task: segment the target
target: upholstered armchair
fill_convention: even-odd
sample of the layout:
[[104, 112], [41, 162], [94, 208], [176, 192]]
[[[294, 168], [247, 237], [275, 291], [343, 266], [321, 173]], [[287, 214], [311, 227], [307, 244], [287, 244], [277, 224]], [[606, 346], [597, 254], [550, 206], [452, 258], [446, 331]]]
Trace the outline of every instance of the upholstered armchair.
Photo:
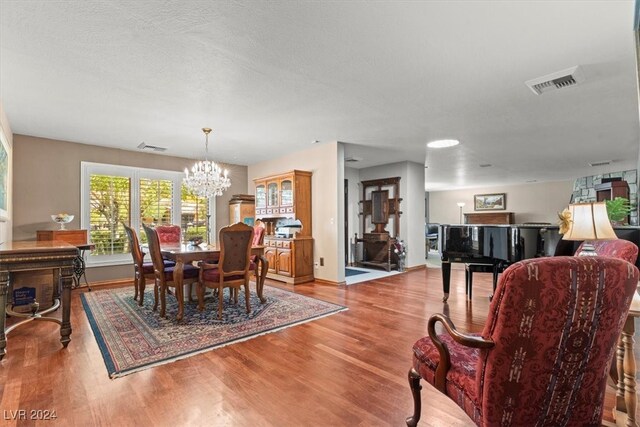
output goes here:
[[[629, 262], [617, 258], [595, 256], [591, 257], [555, 257], [530, 259], [513, 264], [502, 275], [493, 298], [485, 326], [480, 335], [460, 333], [446, 315], [436, 314], [428, 322], [428, 336], [420, 339], [413, 345], [413, 366], [409, 373], [409, 381], [414, 401], [414, 414], [407, 419], [407, 426], [416, 426], [421, 416], [420, 379], [425, 380], [460, 406], [478, 426], [565, 425], [599, 425], [601, 421], [608, 368], [638, 282], [638, 269]], [[437, 322], [444, 327], [443, 333], [436, 333]]]
[[[594, 247], [596, 253], [600, 256], [608, 256], [623, 259], [635, 265], [638, 254], [638, 246], [632, 242], [622, 239], [618, 239], [616, 240], [607, 240], [589, 241]], [[575, 253], [577, 255], [582, 251], [583, 247], [586, 242], [582, 242]]]

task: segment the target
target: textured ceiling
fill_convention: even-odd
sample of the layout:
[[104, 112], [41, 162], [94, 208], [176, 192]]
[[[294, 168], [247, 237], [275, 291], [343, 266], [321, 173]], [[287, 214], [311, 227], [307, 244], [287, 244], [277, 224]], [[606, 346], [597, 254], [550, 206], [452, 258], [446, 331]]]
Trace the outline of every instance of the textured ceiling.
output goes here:
[[[210, 148], [216, 161], [250, 164], [308, 148], [312, 140], [346, 142], [345, 155], [363, 159], [348, 166], [363, 167], [404, 160], [427, 162], [426, 188], [434, 189], [566, 179], [637, 166], [639, 140], [632, 1], [518, 1], [332, 2], [256, 1], [0, 1], [0, 96], [14, 133], [134, 150], [142, 142], [169, 148], [165, 154], [196, 158], [204, 156], [203, 126], [214, 128]], [[577, 65], [582, 67], [586, 80], [579, 86], [536, 96], [524, 85], [524, 81]], [[426, 149], [425, 142], [443, 137], [461, 139], [461, 146], [446, 150]], [[610, 167], [590, 168], [586, 163], [604, 160], [616, 161]]]

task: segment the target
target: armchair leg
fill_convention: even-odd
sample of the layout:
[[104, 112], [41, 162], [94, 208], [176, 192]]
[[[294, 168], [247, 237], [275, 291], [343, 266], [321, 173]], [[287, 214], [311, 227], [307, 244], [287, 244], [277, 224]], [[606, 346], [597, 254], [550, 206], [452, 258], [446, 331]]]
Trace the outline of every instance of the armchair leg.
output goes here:
[[408, 374], [408, 378], [414, 402], [414, 412], [412, 416], [406, 419], [406, 423], [408, 427], [416, 427], [420, 419], [421, 415], [421, 387], [420, 382], [421, 376], [414, 370], [416, 369], [411, 368]]
[[159, 296], [159, 285], [156, 280], [154, 287], [154, 300], [153, 311], [156, 311], [158, 306]]

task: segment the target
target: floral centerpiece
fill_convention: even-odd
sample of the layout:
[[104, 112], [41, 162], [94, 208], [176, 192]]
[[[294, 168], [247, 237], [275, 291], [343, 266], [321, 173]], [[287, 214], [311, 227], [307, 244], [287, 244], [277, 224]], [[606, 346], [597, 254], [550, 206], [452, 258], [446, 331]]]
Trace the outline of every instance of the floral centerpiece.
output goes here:
[[400, 239], [396, 239], [395, 243], [393, 245], [393, 249], [398, 258], [398, 271], [404, 271], [405, 266], [405, 262], [407, 247], [404, 241]]

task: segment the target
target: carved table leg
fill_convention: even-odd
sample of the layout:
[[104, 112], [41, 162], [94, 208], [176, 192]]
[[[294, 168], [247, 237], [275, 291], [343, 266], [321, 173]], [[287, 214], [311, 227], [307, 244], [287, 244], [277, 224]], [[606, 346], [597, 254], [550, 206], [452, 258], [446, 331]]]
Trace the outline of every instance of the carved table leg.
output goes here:
[[260, 276], [261, 277], [257, 278], [256, 284], [257, 294], [261, 302], [261, 303], [265, 303], [267, 299], [263, 296], [263, 292], [264, 282], [267, 274], [268, 268], [268, 261], [264, 255], [259, 255], [260, 263]]
[[1, 361], [6, 353], [5, 349], [6, 347], [5, 323], [6, 319], [6, 312], [7, 296], [9, 285], [9, 274], [6, 270], [0, 273], [0, 359]]
[[70, 320], [71, 300], [71, 290], [74, 282], [73, 269], [72, 267], [63, 267], [60, 272], [61, 277], [60, 278], [62, 286], [62, 317], [60, 330], [62, 346], [66, 348], [71, 339], [70, 338], [72, 331]]

